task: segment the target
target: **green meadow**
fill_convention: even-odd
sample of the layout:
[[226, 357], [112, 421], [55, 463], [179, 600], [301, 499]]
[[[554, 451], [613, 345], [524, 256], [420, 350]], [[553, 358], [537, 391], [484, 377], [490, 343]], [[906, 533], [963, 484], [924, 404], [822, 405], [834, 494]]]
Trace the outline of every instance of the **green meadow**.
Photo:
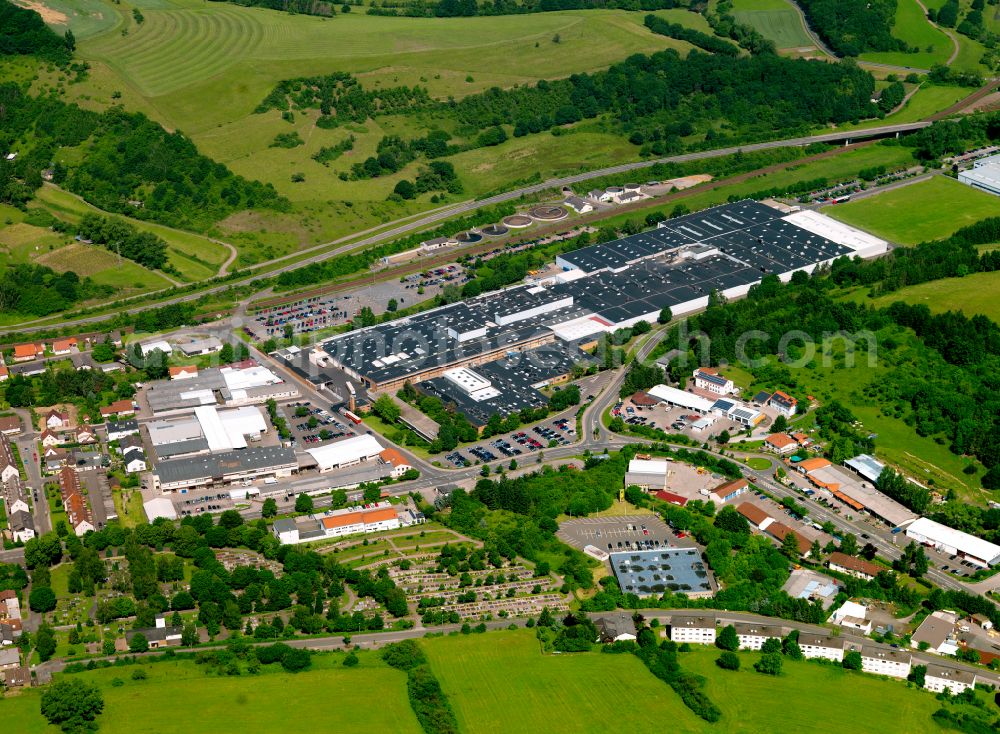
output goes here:
[[733, 15], [740, 21], [750, 25], [767, 38], [773, 41], [779, 49], [815, 47], [815, 44], [804, 28], [802, 18], [788, 0], [735, 0], [733, 4]]

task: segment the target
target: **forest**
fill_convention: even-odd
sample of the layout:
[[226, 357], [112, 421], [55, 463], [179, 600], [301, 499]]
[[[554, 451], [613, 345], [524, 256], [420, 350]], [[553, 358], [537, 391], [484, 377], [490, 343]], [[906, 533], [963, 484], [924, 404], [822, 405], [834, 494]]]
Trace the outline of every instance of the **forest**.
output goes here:
[[810, 25], [834, 52], [843, 57], [855, 57], [867, 51], [892, 51], [915, 52], [919, 50], [911, 47], [891, 34], [898, 0], [798, 0], [798, 4], [805, 14]]
[[167, 243], [152, 232], [138, 231], [134, 226], [122, 220], [111, 217], [105, 217], [95, 213], [88, 213], [82, 217], [76, 228], [80, 237], [103, 246], [150, 269], [163, 269], [167, 264]]
[[[51, 97], [32, 97], [15, 83], [0, 84], [0, 149], [18, 151], [17, 159], [0, 167], [0, 200], [22, 206], [42, 183], [41, 172], [50, 169], [53, 181], [102, 209], [175, 226], [203, 230], [234, 211], [250, 208], [288, 209], [289, 204], [272, 187], [234, 175], [228, 168], [200, 154], [192, 142], [181, 133], [168, 131], [143, 115], [112, 108], [99, 114]], [[72, 148], [86, 143], [89, 148], [78, 164], [53, 163], [62, 148]]]
[[[829, 273], [812, 278], [797, 272], [788, 285], [782, 285], [775, 276], [766, 276], [742, 301], [731, 303], [713, 297], [706, 312], [690, 319], [687, 327], [691, 333], [702, 331], [711, 339], [711, 363], [769, 359], [777, 355], [793, 359], [802, 354], [800, 343], [779, 347], [779, 341], [791, 323], [820, 346], [829, 333], [871, 331], [878, 339], [879, 379], [855, 387], [854, 401], [883, 406], [885, 411], [911, 425], [919, 436], [938, 437], [956, 454], [976, 456], [987, 468], [981, 483], [989, 489], [1000, 488], [1000, 395], [994, 380], [1000, 366], [1000, 327], [983, 316], [967, 317], [960, 313], [931, 314], [927, 307], [895, 303], [883, 310], [837, 299], [832, 291], [837, 281], [844, 282], [843, 268], [849, 268], [853, 278], [861, 281], [867, 267], [883, 273], [892, 272], [894, 259], [913, 260], [913, 254], [894, 254], [888, 258], [867, 262], [839, 260]], [[842, 435], [832, 439], [829, 450], [845, 453], [865, 446], [844, 446], [845, 442], [860, 443], [848, 417], [838, 421]], [[927, 245], [917, 249], [928, 251], [927, 273], [939, 267], [934, 260], [946, 246]], [[769, 336], [744, 344], [740, 355], [736, 346], [741, 335], [754, 330]], [[782, 370], [791, 381], [794, 372], [781, 363], [768, 369]], [[855, 343], [864, 360], [868, 342], [863, 339]], [[913, 272], [919, 271], [920, 265], [911, 261], [903, 266]], [[983, 262], [995, 263], [992, 255]]]
[[115, 291], [109, 286], [96, 285], [89, 277], [81, 279], [74, 271], [58, 273], [46, 266], [31, 264], [14, 264], [6, 267], [0, 278], [0, 312], [42, 316], [64, 310], [82, 301], [111, 295]]
[[994, 112], [963, 116], [957, 120], [939, 121], [902, 139], [901, 144], [915, 149], [914, 154], [917, 158], [927, 161], [939, 159], [944, 156], [964, 152], [1000, 138], [1000, 113]]
[[61, 37], [52, 31], [43, 21], [38, 13], [15, 5], [7, 0], [0, 0], [0, 56], [31, 55], [52, 63], [62, 66], [70, 61], [75, 44], [72, 33], [68, 31], [65, 37]]

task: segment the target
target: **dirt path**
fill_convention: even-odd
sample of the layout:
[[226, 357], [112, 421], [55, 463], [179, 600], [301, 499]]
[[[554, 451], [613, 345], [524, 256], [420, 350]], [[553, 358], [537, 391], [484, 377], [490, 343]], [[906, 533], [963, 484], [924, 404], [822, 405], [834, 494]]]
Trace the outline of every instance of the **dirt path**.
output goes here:
[[212, 239], [212, 241], [227, 248], [229, 250], [230, 254], [224, 263], [221, 265], [217, 275], [220, 277], [227, 275], [229, 271], [229, 268], [238, 256], [238, 252], [234, 246], [220, 240]]
[[914, 0], [924, 13], [924, 17], [928, 24], [944, 33], [951, 40], [953, 47], [952, 53], [946, 62], [946, 66], [950, 66], [955, 60], [960, 52], [960, 45], [958, 39], [950, 29], [946, 29], [931, 21], [928, 16], [928, 9], [922, 0]]

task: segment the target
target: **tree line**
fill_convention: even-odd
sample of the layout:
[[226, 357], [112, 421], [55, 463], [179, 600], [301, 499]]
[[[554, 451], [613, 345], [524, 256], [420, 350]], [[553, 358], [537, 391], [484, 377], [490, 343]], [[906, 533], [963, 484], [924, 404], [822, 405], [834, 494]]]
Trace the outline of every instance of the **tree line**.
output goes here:
[[675, 0], [468, 0], [383, 0], [374, 3], [365, 11], [368, 15], [419, 17], [464, 17], [526, 14], [572, 10], [601, 9], [618, 9], [632, 11], [648, 11], [685, 7], [688, 3]]
[[94, 213], [88, 213], [82, 217], [76, 227], [79, 237], [102, 246], [149, 269], [163, 269], [167, 264], [167, 244], [163, 239], [148, 231], [140, 231], [134, 226], [123, 220]]
[[672, 23], [661, 17], [650, 14], [645, 17], [644, 23], [647, 28], [654, 33], [676, 39], [686, 41], [710, 53], [716, 53], [728, 56], [738, 56], [740, 52], [738, 47], [722, 39], [688, 27], [678, 23]]
[[286, 111], [290, 109], [319, 109], [322, 115], [316, 125], [328, 128], [344, 121], [362, 122], [379, 114], [398, 114], [420, 109], [432, 102], [426, 88], [418, 86], [409, 87], [404, 85], [371, 90], [365, 89], [355, 77], [345, 72], [337, 72], [323, 76], [295, 78], [279, 82], [268, 96], [255, 108], [255, 113], [263, 113], [272, 110]]

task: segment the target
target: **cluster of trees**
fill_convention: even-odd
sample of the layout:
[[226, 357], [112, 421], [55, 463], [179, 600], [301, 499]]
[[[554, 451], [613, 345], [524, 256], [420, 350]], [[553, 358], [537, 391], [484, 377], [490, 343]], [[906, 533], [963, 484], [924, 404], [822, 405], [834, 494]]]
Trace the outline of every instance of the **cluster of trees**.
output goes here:
[[95, 213], [88, 213], [83, 216], [75, 228], [81, 238], [99, 244], [112, 251], [151, 269], [163, 269], [167, 264], [167, 244], [163, 239], [148, 231], [140, 231], [126, 221], [112, 217], [105, 217]]
[[910, 47], [891, 33], [895, 20], [897, 0], [800, 0], [799, 5], [804, 12], [810, 25], [833, 51], [841, 56], [855, 57], [866, 51], [899, 51], [916, 53], [919, 49]]
[[99, 415], [99, 405], [106, 400], [129, 398], [134, 394], [134, 387], [125, 379], [113, 377], [99, 370], [74, 370], [70, 366], [57, 369], [50, 367], [39, 375], [30, 377], [16, 374], [4, 384], [5, 399], [12, 407], [29, 407], [35, 405], [53, 405], [66, 402], [78, 403], [84, 408], [86, 413], [95, 416]]
[[331, 146], [323, 146], [311, 157], [316, 161], [326, 166], [343, 155], [345, 153], [352, 150], [356, 141], [355, 136], [351, 135], [345, 139]]
[[931, 494], [927, 489], [908, 480], [890, 467], [886, 467], [880, 475], [877, 481], [877, 489], [920, 515], [924, 514], [931, 503]]
[[767, 38], [751, 25], [739, 22], [732, 14], [733, 6], [732, 0], [721, 0], [715, 7], [715, 13], [706, 7], [703, 11], [707, 21], [718, 35], [732, 39], [742, 48], [752, 55], [777, 53], [774, 42]]
[[663, 369], [655, 364], [643, 364], [637, 360], [631, 365], [620, 390], [620, 397], [627, 397], [638, 391], [647, 390], [658, 384], [662, 384], [665, 378]]
[[647, 28], [654, 33], [676, 39], [686, 41], [708, 52], [737, 57], [740, 52], [738, 47], [716, 36], [710, 35], [677, 23], [672, 23], [661, 17], [650, 14], [645, 17], [644, 23]]
[[458, 734], [459, 730], [458, 724], [451, 706], [418, 643], [412, 639], [386, 645], [381, 654], [383, 660], [390, 666], [407, 673], [407, 691], [410, 704], [425, 734]]
[[255, 109], [256, 114], [273, 110], [286, 111], [290, 109], [319, 109], [322, 115], [317, 122], [318, 127], [330, 128], [344, 121], [362, 122], [381, 114], [398, 114], [420, 109], [432, 102], [426, 89], [419, 86], [409, 87], [404, 85], [373, 90], [365, 89], [355, 77], [345, 72], [336, 72], [329, 75], [314, 77], [302, 77], [281, 81]]
[[422, 167], [414, 182], [404, 179], [400, 180], [394, 188], [393, 194], [404, 200], [412, 199], [421, 194], [433, 191], [444, 191], [455, 194], [461, 193], [463, 189], [455, 171], [453, 164], [447, 161], [431, 161], [427, 167]]
[[637, 637], [638, 647], [636, 654], [653, 675], [667, 683], [681, 698], [684, 704], [703, 720], [713, 723], [721, 719], [722, 713], [704, 691], [704, 677], [683, 671], [677, 659], [677, 644], [666, 639], [657, 646], [655, 633], [645, 627]]
[[176, 226], [203, 229], [232, 212], [247, 208], [285, 209], [290, 205], [271, 187], [233, 174], [228, 168], [200, 154], [192, 142], [180, 132], [169, 132], [143, 115], [127, 113], [115, 106], [102, 113], [85, 110], [52, 97], [33, 97], [15, 83], [0, 84], [0, 148], [7, 149], [18, 140], [33, 140], [31, 148], [20, 152], [13, 165], [0, 168], [0, 196], [11, 203], [23, 203], [41, 184], [41, 171], [49, 168], [61, 148], [88, 142], [87, 154], [77, 164], [52, 166], [53, 180], [102, 209]]
[[437, 436], [430, 446], [430, 452], [435, 453], [454, 450], [460, 442], [475, 441], [479, 435], [478, 429], [469, 422], [466, 416], [452, 406], [447, 406], [435, 396], [421, 394], [409, 383], [404, 383], [403, 388], [397, 393], [401, 399], [413, 405], [426, 415], [439, 424], [440, 428]]
[[73, 271], [57, 273], [49, 267], [36, 264], [19, 263], [8, 265], [0, 277], [0, 312], [42, 316], [67, 309], [81, 301], [110, 295], [114, 292], [113, 288], [96, 284], [88, 277], [82, 279]]
[[937, 122], [926, 128], [904, 138], [901, 143], [906, 146], [914, 148], [914, 155], [921, 160], [935, 160], [947, 155], [954, 154], [985, 145], [1000, 137], [1000, 112], [965, 116], [957, 121]]
[[67, 31], [65, 36], [61, 37], [52, 31], [44, 22], [37, 12], [18, 6], [7, 0], [0, 0], [0, 56], [30, 55], [62, 66], [70, 61], [75, 45], [75, 40], [71, 31]]

